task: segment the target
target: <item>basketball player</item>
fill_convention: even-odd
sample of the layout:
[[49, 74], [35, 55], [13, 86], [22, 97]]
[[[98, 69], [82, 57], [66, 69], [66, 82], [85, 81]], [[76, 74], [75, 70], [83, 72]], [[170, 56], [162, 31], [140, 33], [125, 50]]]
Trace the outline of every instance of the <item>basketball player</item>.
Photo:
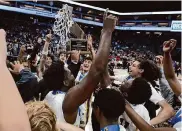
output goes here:
[[[171, 56], [170, 52], [173, 50], [176, 45], [176, 40], [172, 39], [168, 40], [170, 41], [165, 41], [163, 46], [164, 56], [164, 70], [165, 76], [169, 84], [176, 96], [178, 96], [180, 101], [181, 101], [181, 85], [178, 80], [173, 69]], [[128, 105], [127, 103], [125, 108], [127, 113], [130, 118], [140, 131], [180, 131], [182, 130], [181, 123], [181, 108], [172, 119], [171, 121], [173, 126], [173, 128], [154, 128], [152, 127], [148, 124], [139, 116], [137, 114], [130, 106], [129, 103]]]
[[72, 124], [75, 122], [78, 111], [79, 106], [85, 102], [91, 95], [96, 88], [101, 79], [102, 74], [105, 70], [107, 66], [110, 48], [112, 33], [114, 30], [116, 23], [116, 18], [112, 16], [108, 16], [104, 18], [104, 24], [100, 41], [100, 45], [96, 56], [92, 63], [92, 66], [91, 66], [87, 76], [77, 85], [69, 90], [64, 99], [63, 105], [62, 109], [63, 108], [64, 117], [67, 122]]
[[[156, 82], [160, 77], [161, 79], [161, 74], [159, 68], [152, 62], [148, 60], [137, 60], [133, 62], [133, 63], [130, 67], [130, 73], [129, 71], [130, 76], [126, 78], [121, 77], [117, 78], [115, 77], [117, 76], [112, 77], [114, 76], [110, 77], [113, 78], [122, 82], [129, 79], [133, 78], [142, 77], [148, 81], [150, 83], [152, 91], [152, 95], [150, 99], [151, 100], [147, 102], [146, 106], [148, 109], [151, 119], [152, 119], [150, 123], [152, 125], [160, 124], [160, 123], [165, 121], [174, 115], [174, 111], [172, 108], [165, 100], [156, 90], [155, 87], [158, 87], [158, 83], [157, 85]], [[159, 105], [161, 108], [162, 109], [156, 117], [155, 105]]]
[[14, 81], [6, 65], [7, 49], [6, 38], [6, 34], [4, 30], [2, 29], [0, 29], [0, 70], [1, 68], [0, 77], [0, 81], [1, 79], [0, 86], [0, 129], [2, 131], [31, 131], [30, 125], [28, 119], [28, 118], [25, 107], [22, 100]]
[[[121, 85], [120, 89], [123, 93], [123, 95], [128, 102], [129, 102], [131, 106], [137, 113], [140, 116], [148, 123], [150, 123], [150, 118], [149, 114], [147, 110], [143, 104], [144, 103], [151, 97], [152, 93], [150, 85], [148, 84], [146, 80], [140, 77], [138, 78], [133, 79], [135, 80], [130, 80], [125, 83]], [[125, 112], [120, 118], [119, 120], [120, 124], [124, 126], [127, 130], [128, 131], [135, 131], [136, 129], [136, 127], [127, 115]]]
[[[149, 83], [151, 86], [152, 92], [152, 96], [150, 97], [150, 101], [148, 101], [145, 105], [149, 112], [151, 119], [150, 124], [153, 125], [159, 124], [167, 120], [174, 115], [174, 111], [172, 107], [168, 104], [162, 96], [157, 92], [155, 87], [159, 86], [158, 85], [156, 82], [161, 76], [159, 68], [152, 62], [148, 60], [136, 60], [130, 67], [130, 76], [133, 78], [141, 77], [146, 79]], [[159, 105], [162, 109], [156, 117], [155, 113], [155, 105], [157, 105]], [[154, 105], [152, 104], [156, 104]], [[151, 106], [152, 105], [154, 106]]]

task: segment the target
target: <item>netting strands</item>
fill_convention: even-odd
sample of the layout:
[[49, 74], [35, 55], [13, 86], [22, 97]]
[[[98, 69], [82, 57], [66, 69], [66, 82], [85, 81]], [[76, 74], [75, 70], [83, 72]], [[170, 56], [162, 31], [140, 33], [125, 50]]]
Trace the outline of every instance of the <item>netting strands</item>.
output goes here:
[[54, 34], [58, 35], [60, 37], [59, 44], [64, 47], [65, 47], [67, 43], [70, 39], [69, 38], [70, 28], [74, 23], [72, 17], [72, 11], [70, 7], [69, 8], [67, 4], [66, 4], [62, 6], [64, 7], [63, 8], [59, 10], [58, 14], [55, 17], [55, 21], [53, 27]]

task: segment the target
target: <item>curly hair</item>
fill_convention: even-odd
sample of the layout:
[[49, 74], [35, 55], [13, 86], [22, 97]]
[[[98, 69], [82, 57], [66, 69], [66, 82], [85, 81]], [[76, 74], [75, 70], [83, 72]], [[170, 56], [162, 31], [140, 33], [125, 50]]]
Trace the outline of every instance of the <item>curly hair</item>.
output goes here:
[[31, 130], [34, 131], [58, 131], [58, 129], [56, 127], [56, 117], [54, 113], [48, 105], [43, 101], [32, 101], [25, 103], [26, 108], [30, 123], [31, 127]]
[[140, 77], [135, 79], [132, 82], [132, 83], [127, 92], [127, 96], [126, 99], [132, 104], [142, 104], [148, 100], [149, 100], [150, 96], [151, 98], [152, 93], [150, 85], [146, 80]]
[[60, 61], [57, 61], [53, 63], [52, 64], [45, 72], [43, 76], [44, 81], [45, 83], [49, 88], [49, 90], [57, 90], [61, 89], [61, 88], [64, 84], [65, 71], [64, 70], [64, 63]]
[[139, 59], [136, 61], [140, 62], [139, 67], [139, 68], [144, 70], [143, 74], [142, 72], [142, 77], [146, 79], [148, 81], [154, 86], [155, 86], [155, 82], [153, 81], [157, 80], [162, 77], [162, 75], [159, 68], [154, 62], [150, 60], [145, 60]]

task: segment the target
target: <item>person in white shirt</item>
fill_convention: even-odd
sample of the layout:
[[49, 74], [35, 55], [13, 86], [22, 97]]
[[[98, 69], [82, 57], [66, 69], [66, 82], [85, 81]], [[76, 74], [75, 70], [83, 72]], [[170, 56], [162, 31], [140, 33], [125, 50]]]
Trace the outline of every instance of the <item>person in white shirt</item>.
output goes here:
[[[168, 40], [170, 41], [165, 41], [163, 45], [164, 57], [164, 64], [163, 62], [164, 72], [165, 76], [169, 84], [176, 96], [178, 96], [178, 97], [181, 102], [181, 85], [177, 78], [173, 69], [171, 56], [170, 52], [175, 48], [176, 44], [176, 40], [172, 39]], [[172, 119], [172, 128], [154, 128], [145, 122], [131, 107], [128, 103], [127, 103], [125, 107], [126, 111], [127, 114], [140, 131], [181, 131], [182, 129], [181, 125], [182, 121], [181, 117], [182, 109], [182, 108], [180, 109]]]
[[[138, 77], [142, 77], [147, 80], [150, 85], [151, 85], [152, 95], [150, 99], [150, 101], [156, 105], [159, 105], [161, 108], [161, 110], [157, 116], [155, 118], [155, 110], [149, 108], [149, 115], [153, 118], [150, 123], [150, 124], [155, 125], [165, 121], [174, 115], [174, 111], [173, 109], [165, 100], [161, 95], [159, 92], [158, 93], [154, 87], [157, 87], [156, 81], [160, 78], [160, 71], [158, 67], [153, 62], [146, 60], [135, 60], [130, 67], [130, 71], [129, 74], [130, 76], [126, 78], [127, 77], [118, 76], [120, 77], [114, 76], [112, 76], [109, 78], [117, 80], [121, 82], [126, 81], [130, 79], [133, 79]], [[148, 102], [147, 103], [148, 105]]]
[[[149, 114], [147, 110], [143, 104], [148, 100], [149, 100], [152, 94], [152, 91], [150, 86], [145, 79], [144, 79], [140, 77], [138, 78], [133, 79], [135, 80], [130, 80], [123, 84], [122, 84], [120, 88], [121, 92], [123, 92], [123, 95], [125, 98], [130, 104], [133, 109], [148, 123], [150, 123], [150, 118]], [[127, 131], [132, 131], [136, 130], [136, 127], [130, 119], [126, 114], [125, 112], [122, 117], [119, 120], [120, 124], [123, 124]]]
[[[173, 116], [174, 115], [174, 111], [173, 109], [165, 100], [161, 95], [161, 94], [158, 93], [154, 87], [157, 87], [156, 81], [161, 77], [161, 74], [159, 69], [156, 64], [155, 65], [152, 61], [146, 60], [136, 60], [130, 67], [130, 72], [129, 72], [131, 77], [134, 78], [141, 77], [145, 79], [146, 79], [151, 86], [152, 91], [152, 95], [149, 102], [147, 102], [145, 105], [147, 108], [150, 116], [152, 120], [150, 122], [151, 125], [154, 125], [159, 124], [167, 120]], [[155, 112], [154, 108], [151, 108], [149, 107], [150, 105], [147, 107], [147, 105], [146, 104], [151, 103], [150, 102], [151, 101], [153, 103], [156, 105], [159, 105], [161, 108], [161, 110], [157, 116], [155, 118]]]
[[[72, 84], [72, 77], [71, 72], [64, 67], [64, 63], [62, 62], [53, 63], [44, 74], [43, 77], [45, 84], [46, 85], [50, 88], [51, 92], [46, 96], [45, 100], [50, 104], [54, 111], [57, 111], [56, 116], [59, 117], [62, 115], [64, 115], [60, 117], [65, 120], [65, 122], [78, 125], [76, 121], [77, 119], [80, 111], [79, 110], [80, 105], [82, 105], [91, 95], [95, 90], [101, 79], [102, 74], [104, 73], [107, 66], [109, 54], [109, 50], [111, 43], [112, 31], [113, 33], [116, 23], [116, 19], [114, 16], [110, 15], [110, 16], [104, 18], [104, 25], [101, 36], [99, 48], [97, 54], [97, 55], [93, 61], [89, 71], [87, 75], [78, 85], [74, 86]], [[65, 85], [67, 90], [63, 91]], [[63, 92], [67, 92], [64, 96]], [[56, 99], [58, 100], [52, 101], [50, 100]], [[60, 100], [60, 102], [56, 101]], [[71, 89], [69, 88], [72, 87]], [[58, 97], [60, 98], [55, 98]], [[57, 110], [60, 109], [59, 111]]]

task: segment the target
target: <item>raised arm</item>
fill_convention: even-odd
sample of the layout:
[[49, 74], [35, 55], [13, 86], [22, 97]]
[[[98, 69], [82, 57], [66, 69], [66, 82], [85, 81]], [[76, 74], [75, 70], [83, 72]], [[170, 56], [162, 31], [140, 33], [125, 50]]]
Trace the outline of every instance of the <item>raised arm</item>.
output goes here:
[[95, 58], [95, 54], [96, 56], [95, 51], [93, 47], [93, 42], [92, 37], [89, 33], [87, 40], [87, 43], [89, 51], [91, 52], [92, 57], [93, 61]]
[[6, 45], [5, 34], [6, 34], [4, 30], [0, 29], [0, 70], [1, 68], [0, 78], [1, 82], [0, 83], [0, 124], [0, 130], [3, 131], [31, 131], [31, 130], [28, 117], [26, 111], [25, 107], [22, 100], [17, 88], [9, 71], [6, 66], [6, 51], [7, 53]]
[[44, 68], [46, 60], [48, 54], [48, 50], [52, 35], [50, 34], [49, 33], [46, 37], [46, 40], [42, 51], [42, 55], [40, 60], [39, 71], [39, 78], [41, 78], [45, 69]]
[[101, 36], [99, 48], [95, 58], [93, 61], [92, 65], [88, 74], [80, 83], [68, 91], [67, 95], [65, 97], [63, 104], [63, 109], [65, 120], [70, 123], [74, 123], [79, 106], [83, 103], [90, 97], [92, 93], [95, 89], [100, 81], [101, 80], [102, 74], [105, 70], [107, 66], [110, 48], [111, 42], [112, 33], [114, 30], [116, 23], [116, 18], [112, 16], [111, 16], [104, 18], [104, 23], [102, 36]]
[[181, 86], [176, 76], [175, 75], [175, 74], [172, 64], [171, 52], [174, 48], [176, 45], [176, 40], [172, 39], [168, 41], [165, 41], [163, 46], [164, 58], [163, 65], [164, 69], [164, 73], [167, 80], [174, 93], [178, 96], [181, 94]]

